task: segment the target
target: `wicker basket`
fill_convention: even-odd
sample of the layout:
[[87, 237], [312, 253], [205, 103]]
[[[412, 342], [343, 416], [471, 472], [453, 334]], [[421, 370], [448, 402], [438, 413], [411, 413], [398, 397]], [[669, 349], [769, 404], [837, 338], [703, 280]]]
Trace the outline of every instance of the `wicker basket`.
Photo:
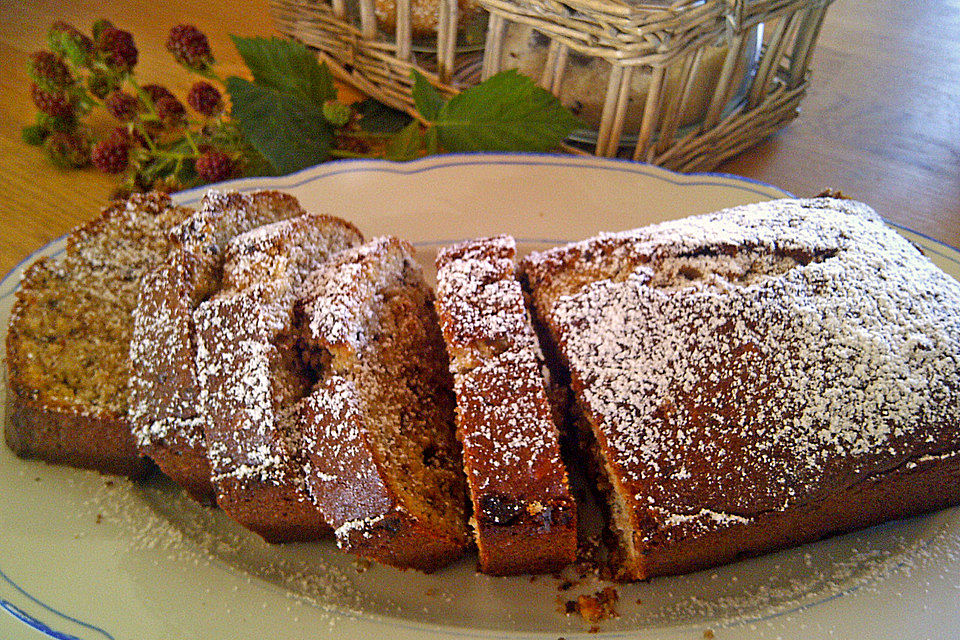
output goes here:
[[396, 0], [396, 26], [388, 33], [378, 27], [371, 0], [287, 0], [271, 0], [279, 30], [313, 47], [337, 75], [368, 95], [397, 108], [413, 111], [411, 69], [421, 71], [443, 94], [451, 95], [505, 68], [519, 68], [584, 115], [591, 129], [573, 136], [580, 147], [602, 156], [623, 155], [682, 171], [708, 170], [763, 139], [795, 118], [808, 85], [810, 57], [831, 0], [648, 0], [479, 0], [485, 10], [485, 37], [465, 28], [458, 16], [457, 0], [439, 0], [437, 34], [427, 41], [415, 38], [411, 28], [411, 0]]

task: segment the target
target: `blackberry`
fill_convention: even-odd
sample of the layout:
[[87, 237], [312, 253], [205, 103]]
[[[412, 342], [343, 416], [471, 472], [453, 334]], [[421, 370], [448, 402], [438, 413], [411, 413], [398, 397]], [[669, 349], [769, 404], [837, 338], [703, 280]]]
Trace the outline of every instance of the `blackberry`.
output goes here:
[[226, 154], [220, 151], [214, 150], [208, 150], [198, 157], [195, 163], [196, 173], [204, 182], [219, 182], [228, 179], [233, 174], [233, 163], [230, 157]]
[[189, 69], [199, 72], [205, 72], [215, 61], [206, 35], [194, 26], [186, 24], [175, 26], [170, 30], [166, 46], [178, 63]]
[[155, 103], [157, 115], [164, 124], [169, 125], [178, 125], [184, 123], [186, 119], [186, 110], [182, 103], [172, 95], [167, 96], [161, 96]]
[[154, 107], [161, 97], [167, 97], [175, 98], [174, 94], [165, 87], [158, 84], [148, 84], [141, 87], [142, 91], [149, 97]]
[[139, 104], [137, 99], [131, 95], [119, 90], [115, 90], [105, 97], [104, 103], [107, 109], [115, 118], [121, 122], [128, 122], [134, 119], [139, 109]]
[[85, 139], [70, 133], [55, 132], [48, 135], [44, 143], [44, 150], [53, 165], [63, 168], [79, 168], [87, 165], [90, 160], [90, 151], [89, 146]]
[[29, 75], [36, 84], [48, 92], [63, 89], [73, 84], [74, 79], [69, 69], [60, 55], [47, 51], [41, 51], [32, 53], [29, 68]]
[[128, 72], [135, 66], [138, 60], [138, 52], [131, 33], [111, 26], [103, 29], [98, 36], [96, 43], [105, 63], [112, 68], [121, 71]]
[[47, 34], [48, 42], [50, 49], [57, 54], [69, 60], [78, 66], [85, 66], [89, 61], [94, 49], [94, 43], [90, 38], [68, 23], [59, 21], [52, 24]]
[[106, 173], [115, 174], [123, 172], [126, 168], [128, 164], [129, 152], [129, 142], [111, 136], [95, 144], [91, 152], [91, 159], [95, 167]]
[[203, 81], [197, 81], [191, 88], [187, 96], [187, 102], [194, 110], [203, 115], [209, 117], [218, 114], [223, 108], [223, 103], [221, 93], [212, 85]]
[[42, 89], [34, 82], [31, 86], [31, 97], [35, 105], [41, 112], [50, 116], [64, 118], [71, 118], [74, 114], [74, 102], [70, 96], [61, 90], [49, 92]]

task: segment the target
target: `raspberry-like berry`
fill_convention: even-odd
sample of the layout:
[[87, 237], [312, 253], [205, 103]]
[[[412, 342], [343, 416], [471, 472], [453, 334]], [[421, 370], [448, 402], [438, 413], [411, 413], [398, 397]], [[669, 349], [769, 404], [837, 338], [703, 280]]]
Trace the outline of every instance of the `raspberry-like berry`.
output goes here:
[[233, 163], [230, 157], [226, 154], [220, 151], [214, 150], [208, 150], [199, 157], [196, 161], [195, 166], [198, 176], [206, 182], [218, 182], [228, 179], [233, 174]]
[[97, 39], [97, 47], [101, 53], [106, 64], [111, 67], [121, 71], [130, 71], [136, 64], [138, 60], [138, 52], [131, 33], [114, 27], [106, 27], [99, 35]]
[[73, 83], [74, 79], [69, 69], [62, 58], [57, 54], [47, 51], [40, 51], [32, 54], [28, 73], [37, 85], [48, 91], [53, 91], [65, 88]]
[[163, 123], [170, 125], [176, 125], [185, 122], [186, 113], [185, 106], [175, 97], [170, 95], [168, 96], [161, 96], [155, 103], [157, 115]]
[[95, 167], [107, 173], [114, 174], [120, 173], [124, 171], [128, 165], [129, 149], [129, 145], [128, 141], [115, 139], [113, 135], [95, 144], [91, 152], [91, 159]]
[[223, 108], [223, 103], [221, 93], [212, 85], [203, 81], [199, 81], [194, 83], [187, 95], [187, 102], [197, 112], [205, 116], [213, 116], [219, 113]]
[[110, 134], [106, 139], [116, 144], [121, 144], [129, 148], [135, 143], [130, 132], [125, 127], [117, 127], [112, 130]]
[[49, 45], [52, 51], [70, 60], [78, 66], [86, 65], [94, 49], [94, 43], [90, 38], [68, 23], [59, 21], [52, 24], [47, 34]]
[[139, 102], [135, 97], [120, 90], [116, 90], [107, 95], [104, 102], [107, 109], [115, 118], [121, 122], [128, 122], [136, 116], [139, 108]]
[[36, 107], [43, 113], [54, 117], [69, 118], [73, 116], [74, 110], [74, 104], [71, 98], [64, 92], [59, 90], [50, 92], [42, 90], [36, 83], [31, 84], [31, 97]]
[[155, 104], [162, 97], [168, 96], [175, 98], [174, 94], [165, 87], [158, 84], [148, 84], [142, 86], [142, 91], [149, 96], [150, 100]]
[[74, 134], [58, 132], [49, 134], [44, 143], [44, 149], [50, 161], [55, 165], [62, 168], [81, 168], [90, 162], [90, 151], [88, 143], [80, 137]]
[[167, 49], [171, 52], [178, 63], [189, 69], [200, 72], [207, 70], [215, 62], [212, 53], [207, 37], [198, 29], [194, 26], [186, 24], [181, 24], [171, 28], [166, 45]]

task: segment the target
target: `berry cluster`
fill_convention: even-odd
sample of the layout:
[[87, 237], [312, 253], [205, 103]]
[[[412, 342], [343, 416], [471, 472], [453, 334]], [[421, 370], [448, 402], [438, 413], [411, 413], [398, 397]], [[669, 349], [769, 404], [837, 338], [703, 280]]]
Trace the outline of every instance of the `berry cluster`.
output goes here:
[[[30, 96], [38, 111], [35, 124], [23, 128], [24, 141], [42, 147], [52, 164], [66, 168], [90, 165], [108, 174], [128, 174], [121, 192], [152, 189], [175, 190], [207, 182], [221, 181], [242, 173], [246, 165], [260, 161], [225, 112], [223, 95], [215, 84], [222, 84], [214, 70], [215, 59], [206, 36], [194, 26], [183, 24], [172, 27], [165, 45], [179, 65], [206, 78], [196, 80], [183, 101], [161, 83], [139, 84], [135, 74], [139, 54], [133, 35], [103, 18], [93, 23], [89, 36], [66, 22], [55, 22], [47, 32], [47, 49], [31, 55], [28, 71], [31, 80]], [[87, 115], [99, 107], [114, 118], [117, 127], [98, 136], [87, 123]]]

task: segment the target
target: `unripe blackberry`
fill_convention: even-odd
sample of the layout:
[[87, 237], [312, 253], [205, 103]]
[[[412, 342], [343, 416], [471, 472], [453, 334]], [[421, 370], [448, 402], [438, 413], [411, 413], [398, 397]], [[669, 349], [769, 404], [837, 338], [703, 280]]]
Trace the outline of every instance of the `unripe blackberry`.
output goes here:
[[135, 97], [120, 90], [115, 90], [106, 97], [104, 101], [107, 109], [115, 118], [121, 122], [128, 122], [135, 117], [139, 109], [139, 102]]
[[92, 26], [92, 33], [95, 41], [99, 41], [102, 33], [109, 28], [115, 28], [115, 25], [107, 19], [102, 18], [95, 21]]
[[197, 112], [205, 116], [213, 116], [219, 113], [223, 108], [223, 103], [221, 93], [212, 85], [203, 81], [199, 81], [194, 83], [187, 95], [187, 103]]
[[70, 96], [61, 90], [49, 92], [40, 88], [36, 83], [31, 84], [31, 97], [38, 110], [45, 114], [55, 117], [68, 118], [73, 116], [74, 112], [74, 103]]
[[178, 63], [189, 69], [199, 72], [205, 71], [215, 62], [212, 53], [207, 37], [193, 25], [182, 24], [173, 27], [170, 31], [166, 45], [167, 49], [171, 52]]
[[129, 150], [129, 143], [116, 139], [112, 136], [97, 143], [93, 148], [91, 152], [91, 159], [93, 163], [97, 168], [106, 173], [115, 174], [123, 172], [126, 168], [128, 164]]
[[195, 166], [198, 176], [205, 182], [219, 182], [230, 178], [233, 172], [233, 163], [230, 157], [226, 154], [220, 151], [214, 150], [208, 150], [199, 157], [196, 161]]
[[88, 78], [86, 84], [90, 93], [100, 99], [103, 99], [118, 87], [116, 79], [111, 75], [99, 72], [93, 72]]
[[52, 132], [64, 132], [69, 133], [74, 131], [77, 127], [77, 122], [75, 114], [71, 113], [68, 117], [52, 116], [45, 113], [39, 112], [37, 115], [37, 124]]
[[90, 151], [88, 143], [83, 139], [75, 134], [55, 132], [48, 135], [44, 143], [44, 149], [51, 163], [62, 168], [81, 168], [90, 162]]
[[74, 82], [72, 74], [62, 58], [57, 54], [47, 51], [39, 51], [32, 54], [29, 67], [29, 75], [36, 84], [47, 91], [54, 91], [66, 88]]
[[138, 52], [131, 33], [114, 27], [105, 27], [97, 39], [97, 47], [107, 65], [121, 71], [130, 71], [136, 64], [138, 60]]
[[94, 49], [93, 40], [68, 23], [59, 21], [52, 24], [47, 34], [49, 47], [54, 52], [69, 60], [79, 67], [87, 64]]
[[47, 128], [39, 124], [34, 124], [22, 128], [21, 133], [22, 140], [27, 144], [33, 146], [41, 146], [50, 132]]

